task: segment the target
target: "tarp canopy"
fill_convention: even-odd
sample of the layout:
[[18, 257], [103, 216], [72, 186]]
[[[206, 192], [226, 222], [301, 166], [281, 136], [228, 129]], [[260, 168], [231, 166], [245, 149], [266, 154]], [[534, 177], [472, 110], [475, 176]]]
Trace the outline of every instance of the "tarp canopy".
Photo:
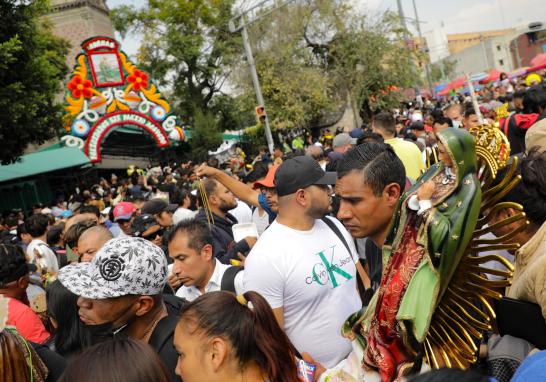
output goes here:
[[70, 147], [60, 147], [33, 153], [22, 156], [20, 160], [13, 164], [0, 166], [0, 182], [4, 182], [15, 179], [27, 177], [38, 174], [74, 167], [78, 167], [90, 164], [89, 158], [85, 155], [81, 149]]

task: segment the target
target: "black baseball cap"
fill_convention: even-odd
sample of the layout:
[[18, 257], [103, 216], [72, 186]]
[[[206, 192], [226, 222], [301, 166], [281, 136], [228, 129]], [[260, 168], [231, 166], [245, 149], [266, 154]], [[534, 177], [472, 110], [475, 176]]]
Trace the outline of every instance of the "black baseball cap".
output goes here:
[[275, 186], [278, 196], [284, 196], [292, 194], [301, 189], [314, 185], [332, 185], [336, 183], [337, 172], [325, 172], [315, 160], [309, 156], [299, 156], [294, 158], [284, 161], [277, 171], [274, 180]]
[[168, 204], [164, 199], [156, 198], [146, 202], [143, 206], [141, 212], [143, 214], [148, 214], [155, 215], [160, 213], [164, 211], [175, 212], [179, 206], [175, 204]]
[[141, 214], [134, 219], [131, 226], [133, 235], [137, 237], [141, 237], [143, 233], [149, 229], [154, 226], [160, 226], [153, 215], [147, 214]]

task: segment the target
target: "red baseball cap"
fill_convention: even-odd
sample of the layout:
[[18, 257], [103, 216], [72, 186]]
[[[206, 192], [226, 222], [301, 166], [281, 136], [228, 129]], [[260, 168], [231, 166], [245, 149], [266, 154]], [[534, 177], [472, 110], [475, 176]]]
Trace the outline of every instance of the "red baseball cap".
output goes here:
[[114, 221], [123, 220], [127, 220], [131, 219], [131, 218], [136, 211], [136, 209], [133, 203], [129, 202], [119, 202], [115, 207], [113, 211]]
[[273, 188], [275, 187], [274, 182], [274, 180], [275, 174], [279, 166], [275, 165], [270, 168], [266, 176], [263, 180], [255, 182], [253, 185], [254, 190], [255, 189], [260, 187]]

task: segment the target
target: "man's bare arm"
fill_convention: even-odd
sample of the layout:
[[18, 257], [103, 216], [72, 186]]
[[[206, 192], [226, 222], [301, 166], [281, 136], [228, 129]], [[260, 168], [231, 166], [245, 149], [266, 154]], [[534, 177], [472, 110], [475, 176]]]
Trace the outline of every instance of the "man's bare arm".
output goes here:
[[222, 171], [203, 164], [197, 168], [196, 175], [200, 177], [206, 177], [215, 179], [222, 184], [228, 189], [240, 200], [256, 207], [260, 207], [258, 198], [260, 193], [244, 183], [237, 180]]

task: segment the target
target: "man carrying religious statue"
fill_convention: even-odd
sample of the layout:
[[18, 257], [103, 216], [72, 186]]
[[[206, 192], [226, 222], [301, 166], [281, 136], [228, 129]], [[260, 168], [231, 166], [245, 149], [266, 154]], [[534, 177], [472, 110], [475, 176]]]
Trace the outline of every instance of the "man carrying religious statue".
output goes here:
[[[446, 129], [438, 133], [439, 162], [430, 167], [400, 199], [392, 219], [383, 250], [383, 272], [380, 286], [368, 306], [346, 320], [342, 333], [353, 341], [353, 352], [335, 367], [324, 371], [319, 381], [398, 381], [407, 376], [442, 366], [465, 368], [476, 361], [476, 339], [481, 337], [481, 331], [490, 328], [490, 320], [494, 314], [483, 296], [501, 298], [491, 289], [506, 281], [490, 281], [482, 275], [489, 269], [478, 266], [484, 262], [476, 254], [477, 244], [488, 244], [473, 240], [475, 229], [483, 227], [487, 218], [480, 209], [494, 203], [489, 192], [482, 201], [482, 182], [485, 175], [494, 176], [498, 167], [487, 170], [487, 162], [477, 159], [475, 137], [464, 129]], [[479, 142], [480, 146], [489, 145], [489, 149], [498, 147], [506, 157], [508, 143], [499, 136], [488, 134], [489, 138]], [[487, 304], [485, 314], [478, 306]], [[513, 268], [506, 263], [508, 276]]]

